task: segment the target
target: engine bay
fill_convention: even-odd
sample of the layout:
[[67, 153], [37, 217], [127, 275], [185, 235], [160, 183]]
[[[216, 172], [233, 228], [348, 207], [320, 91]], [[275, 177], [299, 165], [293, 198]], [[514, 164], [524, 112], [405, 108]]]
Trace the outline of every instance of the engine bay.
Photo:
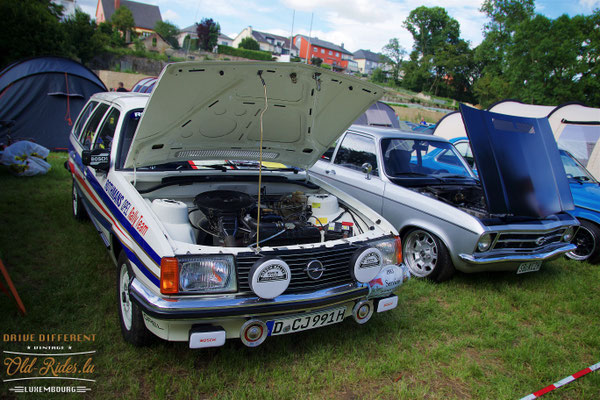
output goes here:
[[351, 237], [363, 231], [357, 221], [363, 222], [360, 217], [331, 194], [315, 193], [308, 193], [297, 191], [285, 194], [268, 193], [265, 186], [259, 195], [251, 195], [243, 191], [227, 189], [210, 190], [198, 193], [189, 204], [173, 199], [156, 198], [151, 203], [152, 208], [167, 230], [172, 238], [194, 244], [211, 246], [238, 247], [254, 246], [258, 245], [277, 246], [314, 243]]
[[444, 202], [458, 208], [467, 213], [480, 219], [490, 218], [490, 216], [483, 191], [480, 186], [470, 185], [430, 185], [432, 186], [410, 188], [417, 192]]

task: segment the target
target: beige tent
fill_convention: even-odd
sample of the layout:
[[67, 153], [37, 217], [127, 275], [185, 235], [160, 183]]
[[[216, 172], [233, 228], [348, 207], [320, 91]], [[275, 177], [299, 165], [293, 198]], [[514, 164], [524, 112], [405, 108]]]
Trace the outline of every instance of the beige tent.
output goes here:
[[[547, 106], [526, 104], [513, 100], [505, 100], [492, 105], [488, 110], [493, 112], [511, 115], [536, 118], [547, 117], [559, 147], [571, 152], [596, 178], [600, 178], [600, 109], [587, 107], [578, 103], [569, 103], [559, 106]], [[448, 139], [467, 135], [465, 130], [460, 113], [456, 112], [447, 115], [438, 122], [434, 134]]]

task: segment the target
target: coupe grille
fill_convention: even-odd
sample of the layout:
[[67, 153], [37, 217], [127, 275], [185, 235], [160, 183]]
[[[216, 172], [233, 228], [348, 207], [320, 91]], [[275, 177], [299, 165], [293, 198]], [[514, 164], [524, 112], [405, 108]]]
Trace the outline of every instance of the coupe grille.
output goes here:
[[[279, 250], [264, 252], [260, 256], [253, 253], [242, 253], [237, 255], [236, 261], [239, 292], [249, 292], [248, 275], [253, 264], [264, 256], [278, 256], [289, 265], [291, 272], [291, 281], [286, 293], [290, 293], [317, 290], [354, 282], [350, 274], [350, 260], [353, 254], [360, 246], [355, 244], [344, 244], [328, 248], [305, 249], [297, 250]], [[309, 278], [305, 270], [309, 261], [319, 260], [325, 268], [323, 276], [316, 280]]]
[[493, 250], [515, 250], [530, 251], [539, 249], [550, 244], [561, 242], [562, 237], [566, 230], [566, 228], [561, 228], [549, 232], [539, 233], [499, 233], [496, 241], [493, 246]]

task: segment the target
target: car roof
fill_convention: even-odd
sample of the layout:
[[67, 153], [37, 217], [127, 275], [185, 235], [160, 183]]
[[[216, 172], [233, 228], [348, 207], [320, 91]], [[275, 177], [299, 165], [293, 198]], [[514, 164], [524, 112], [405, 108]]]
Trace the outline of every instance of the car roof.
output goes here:
[[144, 108], [146, 105], [150, 95], [145, 93], [131, 92], [102, 92], [94, 94], [91, 98], [91, 100], [97, 100], [115, 104], [119, 106], [124, 110], [128, 110], [138, 108]]
[[421, 134], [410, 131], [406, 131], [394, 128], [387, 128], [367, 126], [357, 125], [353, 125], [347, 130], [352, 132], [368, 134], [378, 139], [391, 138], [434, 141], [445, 142], [450, 142], [446, 139], [428, 134]]

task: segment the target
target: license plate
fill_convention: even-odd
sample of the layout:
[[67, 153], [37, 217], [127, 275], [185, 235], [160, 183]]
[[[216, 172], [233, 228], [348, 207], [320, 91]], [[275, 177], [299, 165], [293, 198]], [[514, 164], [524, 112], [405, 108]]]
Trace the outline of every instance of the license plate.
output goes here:
[[521, 263], [517, 271], [517, 274], [519, 274], [538, 271], [540, 269], [542, 262], [540, 261], [535, 261], [531, 262]]
[[319, 312], [299, 315], [267, 321], [267, 325], [269, 332], [268, 336], [282, 335], [311, 329], [334, 324], [343, 321], [344, 317], [345, 317], [346, 307], [340, 307], [338, 308], [332, 309]]

